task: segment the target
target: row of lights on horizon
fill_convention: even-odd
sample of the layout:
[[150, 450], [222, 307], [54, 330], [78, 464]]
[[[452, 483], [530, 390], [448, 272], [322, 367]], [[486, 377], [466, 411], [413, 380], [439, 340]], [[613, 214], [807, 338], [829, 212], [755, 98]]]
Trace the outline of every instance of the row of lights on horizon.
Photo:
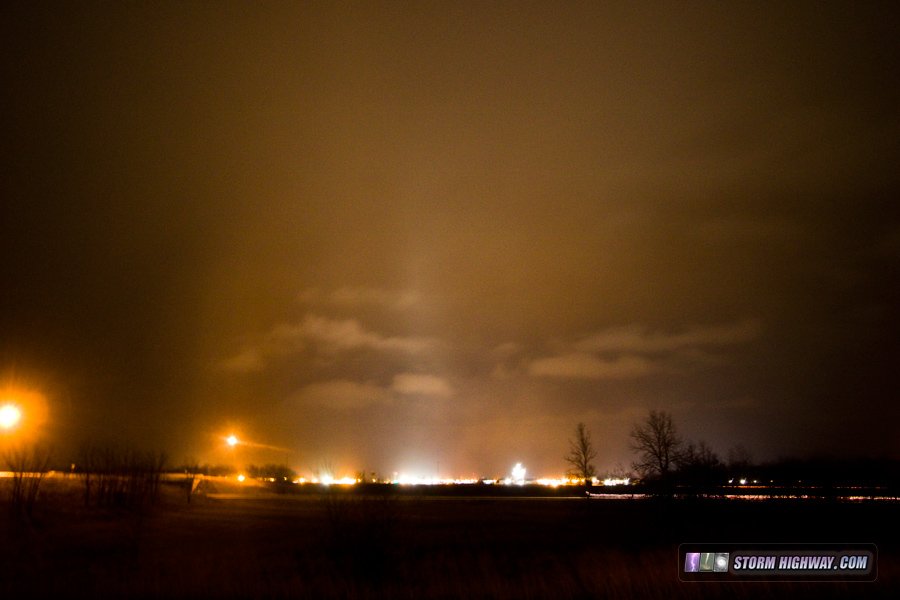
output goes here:
[[[520, 463], [516, 463], [511, 470], [510, 476], [502, 479], [420, 477], [403, 474], [397, 474], [389, 480], [380, 481], [373, 478], [371, 483], [387, 483], [403, 485], [466, 485], [477, 484], [524, 485], [528, 483], [552, 487], [581, 484], [583, 480], [574, 478], [542, 478], [530, 480], [526, 479], [526, 468]], [[330, 474], [324, 474], [318, 477], [305, 478], [300, 476], [291, 483], [297, 484], [346, 485], [354, 485], [365, 481], [361, 478], [346, 476], [338, 478]], [[594, 477], [591, 482], [596, 485], [601, 483], [607, 486], [630, 485], [630, 478], [607, 478], [603, 480]], [[224, 438], [227, 445], [232, 448], [244, 443], [232, 434]], [[239, 474], [236, 479], [243, 484], [247, 479], [245, 474]], [[267, 480], [274, 481], [273, 477]]]
[[[556, 487], [562, 485], [580, 484], [582, 480], [569, 478], [543, 478], [526, 480], [526, 468], [520, 463], [516, 463], [511, 470], [510, 476], [502, 479], [420, 477], [403, 474], [397, 474], [388, 481], [393, 484], [408, 485], [487, 484], [516, 485], [524, 485], [528, 483]], [[5, 401], [0, 406], [0, 433], [11, 435], [21, 428], [24, 418], [23, 407], [14, 401]], [[292, 482], [298, 484], [309, 483], [327, 485], [351, 485], [364, 482], [362, 479], [346, 476], [338, 478], [330, 473], [308, 479], [303, 477], [297, 478]], [[234, 433], [224, 437], [225, 444], [232, 449], [245, 445], [252, 446], [253, 444], [240, 440]], [[629, 479], [606, 479], [601, 482], [605, 485], [628, 485]], [[243, 473], [236, 477], [241, 483], [248, 479]], [[593, 484], [601, 483], [597, 478], [593, 478]]]

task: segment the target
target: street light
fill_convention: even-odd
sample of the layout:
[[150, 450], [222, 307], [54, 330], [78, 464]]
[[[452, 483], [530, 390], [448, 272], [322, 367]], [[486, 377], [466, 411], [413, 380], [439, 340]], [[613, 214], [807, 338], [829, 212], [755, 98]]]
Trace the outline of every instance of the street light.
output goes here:
[[0, 429], [9, 431], [17, 427], [22, 418], [22, 412], [19, 406], [11, 403], [8, 403], [0, 406]]
[[4, 445], [14, 440], [18, 443], [32, 443], [41, 437], [48, 415], [48, 403], [46, 398], [41, 392], [18, 385], [8, 385], [0, 387], [0, 440]]

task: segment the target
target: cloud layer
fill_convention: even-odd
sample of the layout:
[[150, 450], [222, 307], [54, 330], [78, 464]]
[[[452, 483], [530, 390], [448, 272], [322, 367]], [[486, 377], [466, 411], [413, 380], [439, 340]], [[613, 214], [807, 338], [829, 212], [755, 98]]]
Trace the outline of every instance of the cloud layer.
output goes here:
[[729, 324], [713, 326], [699, 326], [675, 332], [652, 331], [639, 325], [606, 329], [584, 337], [568, 345], [568, 350], [554, 355], [536, 358], [528, 363], [527, 370], [532, 376], [580, 379], [632, 379], [660, 372], [677, 372], [687, 363], [706, 362], [721, 362], [720, 357], [727, 353], [728, 348], [754, 341], [761, 334], [761, 322], [755, 318]]
[[358, 320], [353, 318], [339, 319], [308, 313], [301, 321], [293, 324], [283, 323], [275, 326], [254, 344], [245, 348], [238, 353], [220, 362], [220, 367], [226, 370], [245, 373], [261, 371], [274, 359], [309, 349], [316, 353], [332, 355], [355, 350], [367, 350], [379, 353], [391, 353], [410, 354], [425, 353], [438, 347], [439, 341], [434, 338], [422, 336], [387, 336], [365, 328]]
[[658, 365], [644, 357], [631, 355], [618, 357], [614, 359], [606, 360], [587, 353], [570, 353], [561, 355], [536, 359], [530, 362], [528, 369], [529, 374], [535, 376], [584, 379], [625, 379], [639, 377], [655, 371], [659, 369]]

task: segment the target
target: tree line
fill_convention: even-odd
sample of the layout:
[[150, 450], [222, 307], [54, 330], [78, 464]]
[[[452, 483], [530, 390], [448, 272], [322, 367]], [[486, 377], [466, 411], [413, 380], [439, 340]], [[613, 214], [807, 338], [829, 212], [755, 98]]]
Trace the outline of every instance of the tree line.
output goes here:
[[[663, 487], [676, 484], [702, 485], [723, 483], [722, 478], [726, 472], [726, 466], [735, 470], [747, 470], [753, 463], [747, 450], [739, 446], [730, 451], [727, 463], [704, 441], [686, 442], [678, 433], [671, 414], [665, 411], [650, 410], [646, 417], [632, 427], [629, 436], [631, 440], [630, 448], [637, 456], [631, 467], [644, 482]], [[569, 441], [569, 450], [564, 459], [569, 466], [567, 476], [589, 482], [597, 475], [593, 462], [597, 455], [590, 432], [584, 423], [578, 423], [573, 436]]]
[[[742, 446], [732, 447], [724, 459], [705, 441], [687, 441], [681, 437], [670, 413], [651, 409], [642, 420], [634, 424], [630, 432], [630, 449], [636, 455], [631, 467], [644, 484], [654, 490], [671, 491], [676, 487], [699, 493], [711, 492], [724, 485], [768, 485], [799, 488], [812, 486], [822, 488], [845, 486], [866, 487], [900, 493], [900, 461], [889, 458], [841, 458], [826, 456], [799, 458], [783, 458], [762, 464], [754, 463], [749, 451]], [[578, 423], [569, 444], [569, 451], [564, 457], [569, 467], [567, 476], [589, 482], [597, 474], [594, 464], [597, 454], [589, 431], [584, 423]]]

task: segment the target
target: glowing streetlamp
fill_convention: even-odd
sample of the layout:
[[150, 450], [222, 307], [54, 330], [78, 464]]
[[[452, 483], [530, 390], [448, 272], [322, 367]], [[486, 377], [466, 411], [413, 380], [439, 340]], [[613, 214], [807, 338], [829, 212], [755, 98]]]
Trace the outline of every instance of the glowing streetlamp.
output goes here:
[[22, 411], [16, 404], [8, 403], [0, 406], [0, 429], [9, 431], [17, 427], [22, 418]]
[[40, 392], [17, 385], [0, 386], [0, 441], [4, 446], [14, 440], [18, 443], [30, 444], [40, 438], [48, 415], [48, 403], [46, 397]]

